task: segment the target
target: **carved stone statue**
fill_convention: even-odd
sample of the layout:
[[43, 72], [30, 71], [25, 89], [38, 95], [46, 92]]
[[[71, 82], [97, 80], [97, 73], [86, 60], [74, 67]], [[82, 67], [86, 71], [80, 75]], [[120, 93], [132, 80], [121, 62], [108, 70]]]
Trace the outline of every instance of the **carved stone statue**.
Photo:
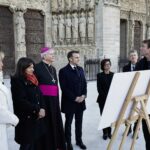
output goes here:
[[85, 7], [85, 0], [79, 0], [79, 5], [80, 9], [84, 9]]
[[93, 42], [94, 28], [94, 20], [93, 13], [91, 12], [89, 12], [87, 22], [88, 36], [88, 42], [92, 43]]
[[66, 26], [66, 40], [67, 44], [70, 44], [71, 36], [71, 24], [72, 26], [70, 15], [68, 12], [66, 18], [66, 24], [65, 22]]
[[56, 11], [58, 7], [57, 4], [57, 0], [53, 0], [51, 1], [52, 11], [55, 12]]
[[81, 16], [79, 20], [79, 34], [81, 39], [81, 43], [84, 44], [85, 43], [86, 31], [86, 20], [84, 12], [83, 13], [82, 11]]
[[52, 32], [52, 36], [53, 44], [56, 45], [57, 43], [58, 29], [58, 19], [56, 15], [53, 15], [52, 20], [52, 29], [53, 27]]
[[77, 10], [78, 6], [78, 0], [72, 0], [72, 8], [73, 10]]
[[64, 6], [63, 0], [58, 0], [58, 8], [60, 11], [63, 10]]
[[78, 38], [78, 23], [79, 21], [78, 20], [77, 13], [73, 13], [72, 16], [72, 36], [73, 40], [72, 38], [73, 44], [77, 44]]
[[94, 7], [95, 0], [90, 0], [88, 3], [88, 7], [91, 9], [95, 8]]
[[59, 22], [58, 20], [59, 24], [59, 40], [60, 44], [64, 44], [63, 43], [65, 36], [65, 23], [64, 18], [62, 14], [60, 14], [59, 17]]
[[70, 10], [71, 8], [71, 0], [65, 0], [65, 4], [66, 10]]

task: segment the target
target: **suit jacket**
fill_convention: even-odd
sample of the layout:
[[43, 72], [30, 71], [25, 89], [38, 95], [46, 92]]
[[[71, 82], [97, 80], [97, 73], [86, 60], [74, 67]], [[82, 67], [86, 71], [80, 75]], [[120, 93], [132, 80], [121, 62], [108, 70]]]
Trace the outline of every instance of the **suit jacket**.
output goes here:
[[86, 108], [85, 104], [85, 100], [81, 103], [79, 103], [75, 102], [76, 97], [87, 94], [87, 85], [83, 69], [82, 68], [82, 67], [77, 66], [77, 68], [78, 72], [71, 67], [69, 63], [68, 65], [63, 68], [59, 71], [59, 77], [60, 85], [62, 92], [61, 107], [61, 111], [64, 113], [70, 113], [81, 112], [85, 110]]
[[130, 72], [131, 70], [131, 62], [128, 63], [128, 64], [123, 67], [123, 72]]
[[[123, 67], [123, 72], [128, 72], [132, 71], [131, 68], [131, 62], [128, 63], [128, 64]], [[136, 67], [136, 66], [135, 65], [135, 67]], [[134, 70], [135, 70], [135, 69], [134, 68]]]
[[136, 71], [142, 70], [146, 70], [150, 69], [148, 65], [148, 61], [147, 61], [146, 57], [145, 57], [141, 59], [137, 64], [135, 68]]
[[101, 108], [102, 110], [103, 108], [104, 107], [107, 96], [111, 83], [114, 73], [112, 72], [109, 73], [111, 74], [105, 74], [103, 71], [102, 73], [98, 73], [97, 76], [97, 89], [99, 94], [97, 100], [97, 101], [99, 104]]

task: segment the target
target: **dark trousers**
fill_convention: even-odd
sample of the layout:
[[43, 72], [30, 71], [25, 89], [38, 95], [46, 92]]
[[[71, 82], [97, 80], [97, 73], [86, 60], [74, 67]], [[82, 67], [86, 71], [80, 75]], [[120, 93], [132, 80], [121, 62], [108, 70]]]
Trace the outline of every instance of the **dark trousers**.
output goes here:
[[[111, 127], [108, 127], [103, 129], [103, 134], [106, 135], [111, 135]], [[104, 104], [97, 103], [99, 104], [100, 111], [100, 115], [102, 115], [104, 106]]]
[[20, 149], [18, 150], [49, 150], [49, 146], [50, 148], [49, 143], [49, 142], [46, 137], [48, 135], [44, 135], [42, 136], [37, 140], [34, 142], [27, 144], [22, 144], [20, 145]]
[[[143, 131], [146, 145], [146, 150], [150, 150], [150, 134], [148, 130], [147, 124], [146, 123], [144, 119], [142, 122]], [[149, 116], [150, 116], [150, 115], [149, 114]]]
[[69, 144], [71, 144], [71, 126], [74, 115], [75, 115], [75, 132], [76, 142], [78, 143], [82, 142], [82, 124], [83, 116], [83, 112], [78, 112], [80, 113], [66, 113], [65, 116], [66, 120], [65, 121], [65, 134], [66, 142]]

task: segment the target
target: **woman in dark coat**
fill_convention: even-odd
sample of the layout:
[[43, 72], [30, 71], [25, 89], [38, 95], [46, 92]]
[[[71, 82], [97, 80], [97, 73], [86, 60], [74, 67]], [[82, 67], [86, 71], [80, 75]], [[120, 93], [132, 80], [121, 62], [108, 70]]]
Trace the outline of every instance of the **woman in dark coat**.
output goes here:
[[11, 78], [11, 88], [15, 114], [17, 115], [20, 121], [18, 125], [16, 126], [15, 131], [15, 139], [18, 144], [20, 144], [20, 150], [47, 150], [46, 145], [44, 142], [44, 137], [47, 130], [45, 123], [44, 116], [45, 118], [45, 107], [40, 90], [38, 86], [38, 81], [35, 75], [33, 74], [34, 70], [34, 63], [31, 59], [27, 58], [21, 58], [18, 62], [16, 71], [15, 75]]
[[[113, 76], [114, 73], [110, 71], [111, 63], [110, 59], [103, 59], [101, 62], [101, 68], [103, 72], [102, 73], [98, 73], [97, 76], [97, 89], [99, 94], [97, 100], [97, 101], [99, 105], [100, 111], [101, 116], [103, 111], [103, 110], [106, 100], [110, 86]], [[105, 141], [108, 137], [111, 138], [111, 127], [109, 127], [104, 129], [103, 130], [103, 138]]]

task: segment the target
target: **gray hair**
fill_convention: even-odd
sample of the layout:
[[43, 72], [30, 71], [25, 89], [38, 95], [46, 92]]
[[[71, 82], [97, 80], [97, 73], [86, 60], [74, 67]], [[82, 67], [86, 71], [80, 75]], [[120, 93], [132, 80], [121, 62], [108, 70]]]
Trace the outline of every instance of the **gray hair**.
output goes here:
[[130, 54], [135, 53], [138, 55], [138, 54], [137, 50], [130, 50], [129, 53], [129, 57], [130, 55]]

